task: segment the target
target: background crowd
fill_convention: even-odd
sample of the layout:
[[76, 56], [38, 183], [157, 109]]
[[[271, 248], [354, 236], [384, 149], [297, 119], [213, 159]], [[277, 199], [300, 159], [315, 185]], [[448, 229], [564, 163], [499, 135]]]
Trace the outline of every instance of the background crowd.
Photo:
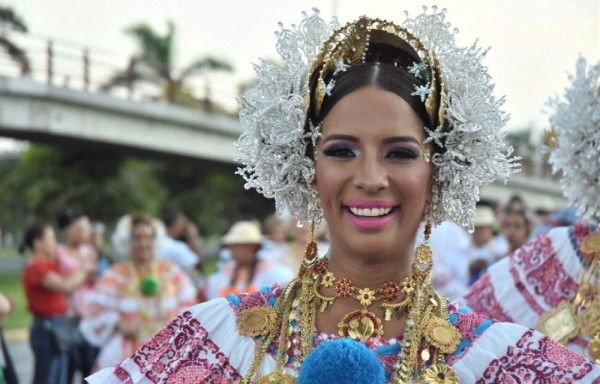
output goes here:
[[[50, 376], [71, 384], [76, 377], [84, 377], [103, 367], [113, 366], [123, 360], [179, 312], [193, 304], [234, 293], [249, 292], [274, 283], [285, 285], [295, 276], [311, 236], [310, 228], [285, 217], [271, 215], [263, 220], [249, 219], [234, 222], [219, 239], [217, 248], [205, 247], [197, 226], [180, 210], [167, 207], [158, 219], [142, 213], [125, 215], [117, 221], [111, 234], [106, 233], [107, 224], [92, 221], [84, 212], [68, 208], [60, 214], [55, 223], [40, 223], [30, 226], [24, 233], [21, 250], [28, 259], [22, 278], [29, 309], [34, 319], [30, 337], [30, 345], [35, 358], [34, 383], [42, 382]], [[430, 240], [435, 262], [433, 284], [440, 293], [451, 298], [460, 297], [486, 270], [488, 266], [508, 255], [532, 237], [556, 226], [573, 224], [577, 217], [570, 208], [551, 212], [541, 210], [533, 211], [521, 196], [513, 196], [503, 206], [490, 201], [481, 201], [476, 210], [474, 233], [470, 234], [450, 221], [434, 228]], [[320, 254], [327, 253], [328, 237], [326, 224], [313, 230]], [[11, 374], [15, 370], [5, 348], [0, 360], [9, 383], [17, 381]], [[0, 319], [10, 310], [10, 303], [4, 299]], [[71, 333], [61, 345], [61, 336], [56, 334], [70, 329]]]

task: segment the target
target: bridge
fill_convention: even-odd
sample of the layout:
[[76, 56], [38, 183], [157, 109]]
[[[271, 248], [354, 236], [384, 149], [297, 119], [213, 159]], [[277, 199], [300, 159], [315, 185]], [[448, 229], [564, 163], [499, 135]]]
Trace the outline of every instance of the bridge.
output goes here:
[[132, 152], [149, 153], [227, 163], [231, 163], [237, 154], [232, 144], [242, 131], [236, 118], [208, 113], [159, 101], [135, 101], [119, 98], [103, 93], [94, 93], [55, 86], [25, 78], [0, 77], [0, 136], [51, 144], [103, 147]]

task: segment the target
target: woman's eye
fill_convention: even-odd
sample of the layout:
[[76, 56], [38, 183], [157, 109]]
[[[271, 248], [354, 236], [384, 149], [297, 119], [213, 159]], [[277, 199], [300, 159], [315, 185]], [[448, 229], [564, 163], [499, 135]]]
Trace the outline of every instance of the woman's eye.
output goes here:
[[331, 146], [333, 147], [324, 148], [322, 151], [324, 155], [329, 157], [348, 158], [354, 157], [356, 156], [356, 152], [353, 148], [346, 146]]
[[392, 159], [405, 160], [411, 160], [415, 159], [419, 157], [419, 153], [416, 151], [412, 149], [406, 148], [394, 148], [387, 153], [387, 157]]

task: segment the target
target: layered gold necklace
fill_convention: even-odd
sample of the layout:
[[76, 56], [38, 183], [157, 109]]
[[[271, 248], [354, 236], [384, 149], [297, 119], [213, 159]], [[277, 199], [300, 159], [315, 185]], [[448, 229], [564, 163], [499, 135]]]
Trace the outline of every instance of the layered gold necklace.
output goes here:
[[567, 343], [579, 335], [584, 335], [592, 338], [588, 344], [588, 352], [596, 364], [600, 364], [600, 299], [599, 295], [600, 275], [600, 233], [596, 232], [585, 237], [580, 247], [580, 251], [586, 256], [588, 266], [585, 270], [577, 294], [572, 302], [564, 300], [557, 306], [547, 311], [539, 317], [537, 328], [538, 330], [563, 344]]
[[[398, 363], [392, 377], [393, 383], [458, 383], [458, 374], [446, 363], [446, 356], [455, 351], [461, 339], [461, 333], [449, 321], [447, 300], [440, 297], [430, 285], [430, 265], [425, 270], [414, 264], [411, 274], [400, 283], [386, 282], [377, 290], [355, 288], [350, 279], [338, 278], [328, 270], [326, 260], [316, 261], [313, 255], [303, 261], [299, 277], [292, 281], [280, 296], [274, 308], [267, 306], [249, 308], [241, 312], [237, 320], [239, 332], [247, 336], [258, 337], [254, 357], [242, 383], [279, 383], [290, 384], [295, 383], [295, 378], [285, 369], [289, 364], [296, 372], [312, 350], [316, 316], [319, 310], [324, 311], [331, 307], [336, 299], [353, 297], [363, 308], [345, 315], [338, 326], [340, 335], [363, 341], [370, 337], [382, 335], [381, 320], [368, 310], [368, 306], [378, 302], [384, 310], [384, 319], [389, 320], [395, 316], [406, 315], [405, 329], [398, 354]], [[265, 376], [260, 376], [260, 367], [266, 351], [278, 337], [278, 350], [276, 360], [276, 369]], [[324, 296], [319, 291], [319, 287], [331, 287], [336, 287], [336, 296]]]
[[[415, 264], [412, 268], [412, 273], [398, 284], [392, 281], [385, 282], [378, 289], [362, 288], [356, 287], [352, 280], [347, 278], [338, 278], [328, 268], [328, 260], [324, 258], [317, 262], [314, 269], [318, 276], [313, 287], [314, 294], [317, 298], [316, 302], [320, 312], [324, 312], [330, 308], [337, 299], [351, 298], [357, 301], [363, 308], [352, 311], [344, 316], [338, 325], [338, 336], [364, 340], [373, 337], [380, 337], [384, 334], [382, 322], [373, 312], [369, 311], [368, 307], [377, 302], [381, 302], [380, 306], [384, 313], [384, 320], [388, 321], [394, 318], [398, 318], [402, 315], [408, 315], [408, 310], [413, 304], [415, 296], [415, 287], [421, 286], [427, 277], [428, 271], [420, 268]], [[319, 288], [335, 288], [335, 296], [327, 296], [319, 292]]]

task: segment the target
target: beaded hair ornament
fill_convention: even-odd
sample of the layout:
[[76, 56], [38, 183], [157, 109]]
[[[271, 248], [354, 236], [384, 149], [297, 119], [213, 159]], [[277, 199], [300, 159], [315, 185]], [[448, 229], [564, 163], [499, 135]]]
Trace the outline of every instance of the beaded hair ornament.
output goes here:
[[581, 57], [577, 60], [575, 76], [569, 76], [571, 84], [564, 92], [563, 99], [557, 96], [551, 97], [547, 104], [554, 110], [549, 120], [553, 130], [548, 133], [548, 145], [552, 148], [549, 160], [552, 165], [553, 173], [562, 172], [561, 183], [564, 194], [570, 204], [578, 207], [578, 213], [588, 219], [598, 219], [600, 215], [600, 152], [600, 62], [588, 67], [586, 59]]
[[403, 67], [425, 85], [416, 85], [412, 95], [423, 102], [432, 126], [424, 127], [427, 134], [426, 143], [432, 142], [436, 147], [430, 160], [434, 166], [433, 204], [431, 214], [434, 225], [450, 218], [462, 226], [472, 229], [475, 205], [479, 198], [479, 189], [503, 175], [505, 180], [519, 169], [518, 158], [509, 158], [513, 150], [504, 145], [505, 133], [501, 131], [507, 120], [506, 114], [500, 109], [505, 99], [495, 99], [487, 68], [480, 63], [487, 51], [474, 44], [469, 47], [456, 46], [454, 36], [457, 31], [445, 19], [446, 11], [423, 7], [423, 12], [412, 19], [407, 15], [402, 24], [364, 17], [341, 28], [335, 18], [328, 23], [319, 16], [319, 11], [315, 9], [311, 15], [304, 14], [301, 23], [276, 32], [278, 52], [283, 62], [282, 68], [263, 59], [254, 67], [259, 81], [240, 98], [240, 120], [244, 130], [236, 144], [240, 153], [238, 173], [244, 177], [247, 189], [254, 188], [268, 198], [275, 198], [277, 212], [288, 211], [300, 221], [321, 221], [322, 215], [317, 194], [311, 185], [314, 175], [314, 161], [308, 154], [319, 138], [321, 121], [311, 121], [308, 116], [318, 115], [321, 105], [335, 87], [335, 77], [352, 66], [366, 62], [378, 62], [376, 48], [372, 48], [374, 42], [400, 48], [412, 62], [393, 59], [384, 63]]

